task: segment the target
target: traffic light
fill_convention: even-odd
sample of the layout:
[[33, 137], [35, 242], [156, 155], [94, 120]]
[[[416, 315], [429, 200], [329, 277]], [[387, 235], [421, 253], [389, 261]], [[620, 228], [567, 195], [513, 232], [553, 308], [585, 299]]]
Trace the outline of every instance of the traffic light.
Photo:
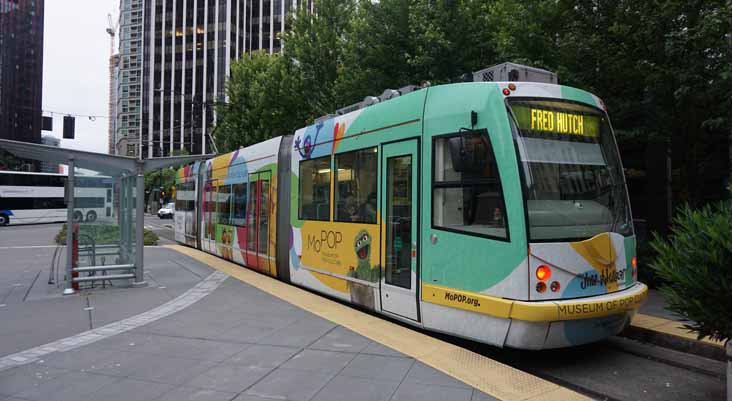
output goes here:
[[49, 116], [43, 116], [42, 119], [42, 130], [45, 131], [53, 131], [53, 118]]
[[74, 139], [75, 133], [75, 117], [71, 116], [64, 116], [63, 127], [63, 138], [66, 139]]

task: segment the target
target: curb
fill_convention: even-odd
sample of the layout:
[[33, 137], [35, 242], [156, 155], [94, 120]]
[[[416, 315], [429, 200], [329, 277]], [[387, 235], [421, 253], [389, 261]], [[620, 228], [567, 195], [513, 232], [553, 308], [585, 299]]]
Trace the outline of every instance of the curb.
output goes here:
[[618, 335], [624, 337], [659, 346], [723, 362], [726, 362], [725, 349], [721, 347], [711, 344], [691, 339], [657, 331], [650, 329], [631, 325]]

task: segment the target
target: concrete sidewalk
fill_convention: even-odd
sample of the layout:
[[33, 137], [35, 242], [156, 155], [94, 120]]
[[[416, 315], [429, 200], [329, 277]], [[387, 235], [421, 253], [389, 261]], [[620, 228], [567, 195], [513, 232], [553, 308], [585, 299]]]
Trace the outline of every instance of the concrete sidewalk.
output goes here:
[[368, 400], [430, 400], [471, 401], [495, 399], [412, 358], [376, 343], [347, 329], [274, 297], [240, 281], [230, 278], [209, 295], [184, 310], [141, 327], [65, 352], [54, 352], [33, 363], [0, 372], [0, 400], [78, 401], [83, 400], [231, 400], [250, 401], [293, 400], [353, 401]]
[[0, 321], [0, 357], [44, 344], [130, 317], [154, 308], [179, 296], [212, 272], [210, 267], [196, 262], [168, 249], [157, 247], [145, 247], [145, 276], [148, 286], [141, 288], [126, 288], [108, 287], [104, 289], [85, 290], [73, 296], [62, 296], [60, 286], [48, 284], [49, 265], [55, 247], [5, 248], [0, 248]]

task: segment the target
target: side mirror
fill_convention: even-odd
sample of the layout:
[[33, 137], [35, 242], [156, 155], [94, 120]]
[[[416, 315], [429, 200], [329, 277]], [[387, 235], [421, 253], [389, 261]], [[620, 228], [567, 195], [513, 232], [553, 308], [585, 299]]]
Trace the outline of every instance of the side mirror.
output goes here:
[[453, 167], [456, 172], [467, 173], [478, 173], [484, 170], [488, 161], [487, 154], [487, 141], [482, 137], [481, 132], [475, 131], [467, 130], [461, 132], [459, 136], [448, 139], [448, 145]]

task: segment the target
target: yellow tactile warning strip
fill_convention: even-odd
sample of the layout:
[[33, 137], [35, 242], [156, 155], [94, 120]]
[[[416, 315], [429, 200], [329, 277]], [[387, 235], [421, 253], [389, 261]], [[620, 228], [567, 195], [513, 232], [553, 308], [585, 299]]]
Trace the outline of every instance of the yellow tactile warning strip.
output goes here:
[[707, 338], [700, 340], [698, 340], [696, 335], [689, 332], [683, 327], [681, 322], [666, 319], [648, 315], [637, 313], [632, 320], [631, 325], [637, 327], [662, 333], [685, 338], [695, 341], [700, 341], [704, 343], [722, 348], [725, 345], [721, 342], [714, 341]]
[[274, 296], [411, 357], [486, 393], [499, 399], [508, 401], [545, 400], [591, 400], [581, 394], [478, 354], [357, 310], [234, 264], [209, 254], [190, 248], [178, 245], [169, 245], [168, 248], [178, 251]]

